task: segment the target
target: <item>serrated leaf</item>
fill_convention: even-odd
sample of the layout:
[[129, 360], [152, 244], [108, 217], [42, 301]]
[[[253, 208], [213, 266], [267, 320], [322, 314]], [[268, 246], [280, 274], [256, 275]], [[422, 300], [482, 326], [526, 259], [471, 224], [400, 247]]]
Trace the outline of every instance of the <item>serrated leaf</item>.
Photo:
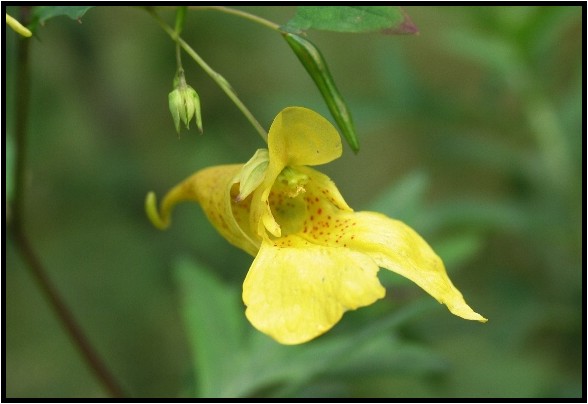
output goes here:
[[191, 260], [183, 259], [178, 262], [175, 267], [175, 277], [181, 297], [181, 310], [192, 350], [198, 396], [205, 397], [211, 397], [219, 394], [236, 357], [242, 346], [243, 334], [243, 311], [240, 304], [240, 291], [234, 288], [229, 287], [213, 276], [209, 269]]
[[34, 8], [33, 15], [33, 21], [39, 24], [44, 24], [48, 20], [60, 16], [64, 15], [74, 20], [80, 20], [87, 11], [96, 6], [38, 6]]
[[397, 6], [299, 6], [295, 15], [286, 25], [288, 29], [296, 31], [303, 31], [311, 28], [315, 29], [339, 32], [360, 33], [379, 31], [383, 31], [387, 33], [417, 33], [418, 29], [403, 10]]

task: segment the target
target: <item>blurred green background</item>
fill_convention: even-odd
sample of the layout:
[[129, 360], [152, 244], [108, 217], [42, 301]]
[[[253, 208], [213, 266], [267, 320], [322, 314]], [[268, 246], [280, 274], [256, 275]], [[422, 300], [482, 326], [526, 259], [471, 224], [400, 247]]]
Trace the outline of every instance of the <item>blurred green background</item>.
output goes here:
[[[229, 245], [209, 225], [197, 205], [183, 204], [176, 210], [172, 227], [163, 233], [151, 226], [143, 211], [144, 196], [152, 189], [159, 195], [196, 170], [211, 165], [246, 161], [263, 142], [225, 94], [185, 55], [186, 79], [201, 95], [204, 136], [193, 128], [177, 137], [167, 105], [175, 68], [174, 44], [147, 13], [138, 8], [100, 7], [88, 11], [81, 24], [64, 17], [49, 20], [32, 41], [32, 101], [29, 131], [27, 229], [57, 287], [98, 350], [131, 397], [182, 397], [209, 392], [250, 396], [425, 397], [580, 397], [583, 377], [582, 220], [582, 7], [405, 7], [421, 33], [416, 36], [355, 35], [311, 31], [308, 36], [321, 49], [342, 94], [352, 110], [362, 149], [356, 156], [345, 146], [343, 158], [321, 168], [332, 177], [352, 208], [377, 210], [403, 220], [420, 232], [444, 259], [452, 278], [471, 306], [490, 320], [486, 325], [460, 320], [435, 303], [391, 327], [384, 324], [396, 315], [433, 300], [416, 286], [381, 270], [388, 297], [368, 308], [346, 314], [340, 324], [323, 337], [301, 347], [282, 347], [252, 329], [243, 317], [239, 290], [252, 258]], [[283, 39], [276, 33], [242, 19], [212, 11], [193, 11], [188, 14], [183, 36], [210, 65], [224, 75], [266, 129], [280, 109], [293, 105], [310, 107], [332, 120], [320, 94]], [[105, 392], [86, 367], [8, 239], [5, 278], [6, 397], [105, 397]], [[243, 7], [280, 24], [294, 16], [293, 7]], [[11, 147], [11, 120], [14, 65], [7, 63], [7, 152]], [[15, 35], [7, 31], [7, 61], [13, 60]], [[173, 25], [173, 9], [161, 13]]]

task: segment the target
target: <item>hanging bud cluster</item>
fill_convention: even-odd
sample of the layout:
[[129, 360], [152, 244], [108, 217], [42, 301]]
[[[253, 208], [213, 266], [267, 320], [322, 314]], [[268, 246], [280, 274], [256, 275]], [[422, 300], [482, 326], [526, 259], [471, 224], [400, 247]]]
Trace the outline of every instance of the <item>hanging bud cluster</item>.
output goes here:
[[169, 106], [176, 130], [179, 135], [180, 129], [180, 121], [183, 122], [187, 129], [189, 129], [189, 123], [192, 119], [194, 117], [200, 133], [202, 133], [202, 121], [200, 104], [200, 100], [196, 91], [190, 86], [186, 82], [183, 69], [179, 69], [178, 73], [174, 79], [174, 90], [169, 95]]

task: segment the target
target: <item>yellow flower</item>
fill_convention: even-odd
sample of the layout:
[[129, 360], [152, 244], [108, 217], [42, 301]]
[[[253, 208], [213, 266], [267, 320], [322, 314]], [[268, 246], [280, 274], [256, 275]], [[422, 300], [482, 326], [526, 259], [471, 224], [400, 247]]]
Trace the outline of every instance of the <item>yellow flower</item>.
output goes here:
[[469, 307], [448, 277], [441, 260], [418, 234], [404, 223], [373, 212], [354, 212], [347, 204], [332, 181], [325, 175], [309, 167], [326, 163], [340, 157], [342, 150], [339, 133], [327, 120], [311, 110], [299, 107], [289, 107], [280, 112], [273, 122], [268, 135], [268, 151], [260, 151], [246, 164], [211, 167], [198, 172], [172, 189], [163, 200], [160, 216], [155, 209], [155, 197], [150, 193], [147, 203], [149, 216], [157, 227], [166, 228], [174, 205], [185, 199], [198, 202], [213, 225], [228, 241], [255, 257], [243, 285], [243, 300], [246, 306], [246, 316], [256, 328], [284, 344], [297, 344], [306, 342], [326, 332], [340, 320], [344, 312], [371, 304], [386, 294], [377, 277], [380, 266], [412, 280], [456, 315], [469, 320], [488, 321]]

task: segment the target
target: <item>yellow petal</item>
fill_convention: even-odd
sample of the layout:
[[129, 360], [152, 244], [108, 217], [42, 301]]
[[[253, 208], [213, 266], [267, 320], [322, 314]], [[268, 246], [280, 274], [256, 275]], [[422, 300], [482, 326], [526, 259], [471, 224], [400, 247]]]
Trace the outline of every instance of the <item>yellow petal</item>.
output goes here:
[[330, 329], [339, 321], [345, 311], [371, 304], [386, 294], [377, 277], [378, 265], [367, 255], [342, 248], [321, 247], [310, 243], [296, 236], [286, 236], [273, 243], [264, 242], [248, 273], [243, 286], [243, 300], [247, 307], [246, 316], [257, 329], [269, 335], [279, 342], [285, 344], [297, 344], [309, 341]]
[[[346, 211], [353, 211], [346, 202], [334, 182], [326, 175], [314, 169], [306, 167], [297, 167], [296, 170], [308, 176], [308, 182], [305, 187], [307, 192], [307, 197], [314, 196], [315, 201], [321, 204], [324, 203], [333, 207], [334, 209]], [[316, 201], [317, 197], [320, 201]], [[317, 210], [320, 206], [316, 206]]]
[[367, 212], [348, 213], [351, 227], [341, 241], [346, 244], [348, 248], [367, 253], [375, 260], [378, 265], [397, 273], [413, 281], [441, 303], [445, 304], [452, 313], [465, 319], [486, 322], [485, 318], [471, 309], [465, 301], [462, 295], [452, 283], [447, 274], [441, 259], [436, 255], [428, 244], [410, 227], [399, 221], [391, 219], [379, 213]]
[[[326, 246], [345, 247], [343, 237], [350, 227], [350, 217], [342, 214], [347, 213], [352, 213], [353, 211], [344, 200], [336, 186], [329, 177], [311, 168], [305, 167], [295, 167], [298, 173], [307, 177], [307, 181], [304, 187], [306, 191], [295, 199], [288, 199], [278, 194], [279, 188], [278, 183], [272, 188], [273, 198], [269, 198], [274, 216], [282, 228], [287, 226], [289, 230], [286, 234], [290, 234], [296, 232], [299, 236], [312, 243]], [[282, 203], [283, 207], [279, 205], [280, 200], [286, 200]], [[304, 208], [299, 207], [302, 202]]]
[[249, 229], [249, 213], [251, 198], [239, 202], [235, 201], [238, 191], [237, 179], [243, 165], [238, 165], [228, 165], [212, 167], [199, 171], [170, 190], [165, 197], [161, 207], [161, 220], [164, 228], [169, 225], [171, 213], [177, 203], [188, 200], [198, 202], [201, 206], [207, 217], [221, 235], [234, 245], [255, 256], [260, 246], [260, 240]]
[[301, 107], [288, 107], [281, 111], [273, 121], [268, 134], [268, 143], [270, 155], [270, 160], [283, 166], [318, 165], [327, 163], [341, 156], [342, 150], [340, 135], [332, 124], [326, 119], [317, 113], [309, 109]]
[[281, 230], [279, 225], [273, 217], [268, 201], [271, 189], [278, 176], [286, 166], [318, 165], [327, 163], [341, 156], [342, 150], [340, 135], [331, 123], [319, 114], [309, 109], [301, 107], [288, 107], [281, 111], [273, 121], [268, 134], [269, 164], [264, 181], [253, 196], [252, 205], [251, 227], [256, 228], [260, 237], [266, 237], [266, 231], [276, 237], [281, 237]]

